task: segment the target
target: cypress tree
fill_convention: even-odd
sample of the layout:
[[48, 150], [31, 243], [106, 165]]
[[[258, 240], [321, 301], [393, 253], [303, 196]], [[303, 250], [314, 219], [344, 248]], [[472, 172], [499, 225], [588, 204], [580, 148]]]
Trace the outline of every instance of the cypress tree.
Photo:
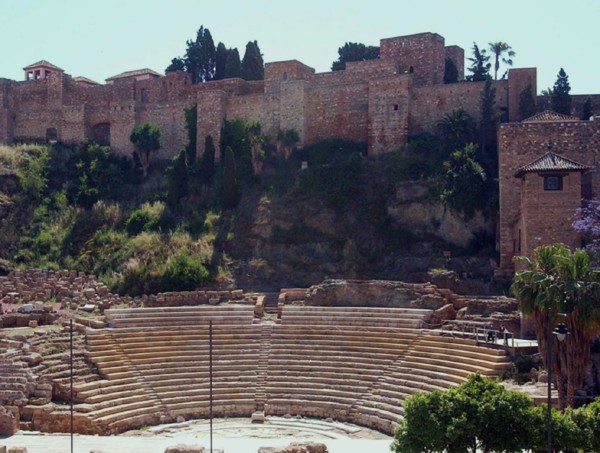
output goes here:
[[186, 71], [190, 73], [192, 77], [192, 83], [200, 83], [214, 79], [216, 52], [214, 42], [208, 29], [201, 26], [197, 33], [196, 41], [187, 40], [187, 50], [185, 58]]
[[227, 61], [228, 56], [228, 52], [225, 46], [222, 42], [219, 42], [216, 49], [215, 64], [215, 69], [214, 80], [221, 80], [225, 78]]
[[523, 120], [528, 118], [534, 115], [536, 111], [535, 100], [533, 94], [532, 85], [529, 81], [521, 92], [519, 96], [519, 109], [520, 119]]
[[236, 167], [234, 154], [232, 149], [228, 146], [225, 150], [224, 157], [224, 176], [223, 199], [223, 206], [228, 209], [235, 207], [238, 203], [238, 190], [236, 174]]
[[188, 167], [186, 161], [186, 152], [182, 149], [177, 156], [172, 159], [167, 169], [168, 190], [167, 195], [167, 202], [170, 206], [174, 206], [178, 203], [180, 199], [188, 195], [189, 191], [188, 178]]
[[241, 78], [241, 63], [239, 53], [236, 47], [232, 49], [228, 49], [227, 54], [227, 59], [225, 69], [225, 73], [224, 78]]
[[448, 84], [451, 83], [458, 83], [458, 71], [456, 65], [452, 59], [447, 57], [445, 60], [444, 83]]
[[485, 81], [489, 74], [489, 70], [491, 66], [489, 62], [489, 57], [486, 53], [485, 49], [480, 50], [476, 43], [473, 43], [473, 58], [469, 58], [467, 59], [473, 63], [468, 69], [472, 74], [467, 76], [467, 80], [476, 82], [479, 81]]
[[558, 74], [557, 79], [553, 87], [552, 92], [551, 104], [553, 111], [567, 115], [571, 115], [571, 105], [570, 86], [568, 81], [568, 77], [563, 68], [561, 68]]
[[583, 109], [581, 119], [584, 120], [589, 120], [592, 115], [593, 117], [592, 101], [589, 95], [583, 105]]
[[488, 75], [483, 89], [480, 95], [480, 114], [481, 118], [480, 125], [480, 138], [481, 160], [487, 172], [491, 174], [496, 174], [497, 170], [496, 141], [496, 137], [498, 117], [496, 110], [495, 97], [496, 99], [496, 90], [492, 85], [492, 78]]
[[194, 104], [194, 106], [188, 109], [184, 109], [185, 121], [185, 126], [187, 131], [188, 137], [188, 144], [186, 147], [186, 154], [187, 164], [190, 166], [194, 165], [196, 159], [197, 137], [196, 139], [197, 131], [197, 104]]
[[241, 74], [243, 79], [248, 81], [263, 80], [264, 78], [264, 64], [262, 56], [256, 40], [247, 43], [245, 53], [241, 65]]
[[215, 170], [214, 159], [215, 161], [215, 148], [213, 139], [211, 135], [207, 135], [205, 138], [205, 143], [204, 152], [201, 159], [200, 168], [200, 172], [203, 184], [210, 187], [213, 182]]

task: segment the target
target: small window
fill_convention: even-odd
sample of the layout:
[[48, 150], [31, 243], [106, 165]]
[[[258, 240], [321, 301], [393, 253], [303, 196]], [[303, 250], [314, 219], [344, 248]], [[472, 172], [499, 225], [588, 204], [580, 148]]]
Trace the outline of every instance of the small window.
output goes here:
[[563, 175], [548, 175], [544, 177], [544, 191], [563, 191]]
[[414, 73], [414, 70], [413, 66], [410, 66], [409, 69], [409, 73], [412, 73], [410, 74]]
[[141, 102], [147, 102], [148, 98], [148, 94], [146, 89], [145, 88], [141, 88], [140, 94], [141, 100]]
[[393, 110], [396, 111], [400, 110], [399, 109], [399, 105], [398, 104], [394, 104], [393, 106]]
[[288, 80], [288, 74], [287, 72], [283, 72], [283, 79], [284, 81]]

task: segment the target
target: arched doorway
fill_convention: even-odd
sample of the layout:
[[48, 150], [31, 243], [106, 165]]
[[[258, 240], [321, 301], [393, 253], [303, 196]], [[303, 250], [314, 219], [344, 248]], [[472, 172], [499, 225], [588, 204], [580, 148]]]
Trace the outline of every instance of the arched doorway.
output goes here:
[[92, 141], [101, 145], [106, 146], [110, 146], [110, 142], [111, 138], [110, 134], [110, 123], [105, 122], [103, 123], [99, 123], [92, 127]]

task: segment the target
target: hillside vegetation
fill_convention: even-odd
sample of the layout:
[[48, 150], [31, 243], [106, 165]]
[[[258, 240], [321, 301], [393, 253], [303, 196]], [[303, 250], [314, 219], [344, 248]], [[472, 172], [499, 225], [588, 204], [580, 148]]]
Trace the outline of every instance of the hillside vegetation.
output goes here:
[[[448, 179], [456, 167], [451, 160], [464, 160], [469, 156], [450, 154], [434, 136], [415, 137], [406, 148], [375, 158], [366, 158], [366, 145], [346, 142], [325, 142], [291, 152], [288, 159], [264, 140], [257, 148], [247, 134], [254, 126], [242, 122], [227, 124], [221, 149], [231, 148], [233, 169], [227, 170], [225, 152], [214, 168], [185, 149], [171, 161], [154, 161], [145, 179], [130, 159], [114, 157], [109, 148], [96, 145], [73, 147], [60, 144], [0, 147], [0, 273], [15, 268], [73, 269], [96, 275], [115, 292], [133, 294], [190, 289], [201, 286], [266, 290], [289, 286], [306, 286], [328, 278], [378, 278], [419, 281], [433, 267], [455, 266], [462, 271], [486, 273], [480, 264], [493, 255], [493, 234], [494, 203], [485, 203], [489, 211], [482, 213], [478, 209], [494, 190], [488, 181], [471, 181], [459, 173]], [[453, 219], [454, 236], [446, 234], [448, 219]], [[293, 147], [293, 136], [287, 145], [283, 133], [279, 145]], [[443, 251], [452, 251], [452, 260], [443, 257]], [[308, 168], [301, 170], [301, 162], [307, 162]], [[249, 153], [260, 148], [254, 159]], [[472, 261], [477, 254], [484, 259]]]

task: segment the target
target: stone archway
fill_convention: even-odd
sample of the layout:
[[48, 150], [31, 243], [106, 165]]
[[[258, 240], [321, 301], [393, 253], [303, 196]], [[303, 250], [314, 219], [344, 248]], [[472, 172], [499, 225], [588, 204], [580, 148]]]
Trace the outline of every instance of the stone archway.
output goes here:
[[106, 146], [110, 146], [111, 140], [111, 127], [110, 123], [106, 122], [102, 122], [95, 125], [92, 129], [92, 141], [101, 145]]

